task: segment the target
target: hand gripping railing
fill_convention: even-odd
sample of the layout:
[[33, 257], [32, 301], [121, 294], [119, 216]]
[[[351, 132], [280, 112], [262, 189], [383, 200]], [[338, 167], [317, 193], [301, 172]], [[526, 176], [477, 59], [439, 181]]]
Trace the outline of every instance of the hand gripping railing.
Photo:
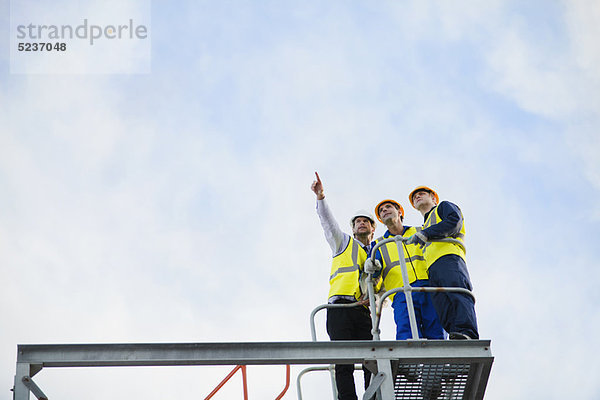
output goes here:
[[[370, 258], [373, 258], [379, 248], [388, 243], [395, 242], [397, 246], [403, 282], [403, 286], [386, 291], [382, 296], [378, 306], [376, 304], [372, 277], [372, 273], [368, 273], [367, 284], [371, 312], [373, 340], [380, 340], [380, 332], [379, 327], [384, 300], [391, 295], [400, 292], [405, 292], [408, 314], [412, 337], [412, 340], [419, 340], [418, 331], [412, 296], [412, 292], [453, 292], [462, 293], [470, 296], [475, 300], [473, 293], [467, 289], [455, 287], [412, 287], [409, 283], [406, 263], [404, 255], [403, 243], [409, 239], [398, 235], [379, 242], [372, 248]], [[431, 242], [440, 242], [453, 243], [461, 246], [464, 250], [464, 244], [456, 239], [448, 238], [442, 239], [428, 240]]]

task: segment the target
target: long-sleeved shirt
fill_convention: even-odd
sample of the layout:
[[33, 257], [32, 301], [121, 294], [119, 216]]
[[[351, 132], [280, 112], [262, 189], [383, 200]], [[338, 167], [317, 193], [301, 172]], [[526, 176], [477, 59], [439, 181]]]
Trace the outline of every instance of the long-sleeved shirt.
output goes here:
[[317, 200], [316, 209], [327, 241], [332, 251], [332, 256], [335, 257], [344, 251], [350, 240], [351, 236], [341, 230], [328, 205], [324, 198], [323, 200]]
[[[324, 200], [317, 200], [317, 212], [327, 241], [332, 251], [332, 257], [335, 257], [343, 252], [349, 244], [351, 236], [341, 230], [326, 201]], [[329, 298], [328, 303], [334, 303], [340, 299], [354, 301], [355, 299], [350, 296], [341, 296], [337, 295]], [[369, 254], [374, 243], [374, 241], [365, 247], [360, 241], [357, 241], [365, 250]]]
[[[337, 256], [345, 250], [350, 240], [351, 236], [341, 230], [326, 201], [324, 200], [317, 200], [317, 212], [327, 241], [331, 248], [333, 257]], [[359, 241], [357, 242], [369, 253], [374, 243], [371, 243], [366, 246]]]
[[[442, 221], [427, 228], [422, 231], [428, 239], [440, 239], [454, 236], [460, 232], [462, 226], [463, 218], [460, 208], [455, 204], [448, 201], [442, 201], [438, 206], [437, 211]], [[426, 221], [429, 215], [434, 210], [432, 209], [424, 215], [424, 221]]]

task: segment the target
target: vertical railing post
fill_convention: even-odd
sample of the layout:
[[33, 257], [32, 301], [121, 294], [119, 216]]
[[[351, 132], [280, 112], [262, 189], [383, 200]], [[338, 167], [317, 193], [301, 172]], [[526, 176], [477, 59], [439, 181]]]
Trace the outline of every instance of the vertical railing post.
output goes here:
[[[311, 337], [313, 342], [317, 341], [315, 323], [315, 316], [317, 312], [323, 309], [330, 308], [343, 308], [354, 307], [359, 306], [358, 301], [357, 303], [339, 304], [324, 304], [316, 307], [311, 313], [310, 317]], [[334, 365], [332, 364], [329, 368], [331, 379], [332, 391], [334, 400], [337, 399], [337, 388], [335, 378], [335, 374]], [[374, 299], [372, 284], [368, 283], [369, 290]], [[298, 397], [301, 398], [301, 395]]]
[[[372, 322], [373, 326], [372, 330], [375, 341], [376, 334], [379, 338], [379, 327], [381, 316], [381, 312], [383, 305], [383, 300], [392, 294], [396, 293], [403, 292], [406, 298], [409, 321], [411, 329], [412, 339], [417, 340], [419, 339], [418, 328], [416, 322], [416, 318], [414, 308], [414, 304], [412, 296], [413, 289], [408, 280], [408, 273], [403, 249], [405, 238], [398, 235], [391, 238], [386, 239], [377, 243], [373, 248], [371, 252], [371, 258], [374, 259], [377, 250], [382, 246], [391, 242], [396, 242], [399, 258], [399, 263], [403, 280], [403, 287], [389, 290], [381, 297], [379, 306], [377, 308], [371, 303], [372, 317]], [[374, 293], [373, 285], [371, 282], [369, 285], [369, 291]]]
[[398, 235], [394, 238], [397, 246], [399, 258], [403, 281], [403, 290], [406, 300], [410, 326], [411, 329], [412, 339], [419, 339], [419, 337], [412, 295], [412, 288], [409, 282], [407, 268], [404, 253], [403, 247], [404, 245], [402, 236]]
[[329, 369], [330, 376], [332, 389], [333, 399], [337, 399], [338, 397], [337, 387], [336, 383], [335, 374], [335, 366], [334, 364], [330, 364], [328, 369]]
[[378, 328], [377, 323], [378, 318], [374, 290], [374, 284], [372, 276], [372, 273], [368, 273], [366, 281], [367, 285], [367, 289], [369, 301], [369, 307], [371, 315], [372, 329], [373, 340], [380, 340], [380, 332]]

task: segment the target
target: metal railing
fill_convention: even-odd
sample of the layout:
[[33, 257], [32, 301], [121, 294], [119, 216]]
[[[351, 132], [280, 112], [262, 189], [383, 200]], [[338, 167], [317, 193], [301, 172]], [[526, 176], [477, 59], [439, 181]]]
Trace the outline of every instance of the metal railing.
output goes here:
[[[373, 340], [380, 340], [380, 332], [379, 327], [381, 319], [381, 314], [385, 299], [396, 293], [403, 292], [406, 297], [407, 308], [408, 312], [412, 338], [408, 340], [424, 340], [419, 337], [413, 300], [412, 296], [412, 292], [431, 292], [429, 293], [452, 292], [460, 293], [471, 296], [475, 301], [475, 297], [471, 291], [463, 288], [453, 287], [412, 287], [409, 282], [407, 266], [404, 255], [404, 243], [409, 239], [398, 235], [378, 242], [371, 250], [369, 258], [373, 259], [378, 249], [388, 243], [395, 242], [397, 246], [401, 271], [403, 282], [403, 286], [386, 291], [379, 299], [379, 306], [375, 300], [375, 295], [373, 277], [371, 273], [369, 273], [366, 280], [367, 284], [370, 312], [372, 321], [372, 330]], [[341, 304], [324, 304], [316, 307], [310, 314], [310, 324], [312, 341], [317, 341], [315, 322], [315, 315], [320, 311], [324, 309], [339, 308], [349, 308], [363, 305], [359, 302], [353, 303]], [[335, 399], [337, 395], [333, 365], [327, 367], [309, 367], [301, 371], [297, 378], [297, 386], [298, 400], [302, 400], [302, 393], [300, 380], [305, 373], [313, 371], [330, 371], [333, 397]], [[428, 242], [443, 242], [456, 244], [466, 250], [463, 243], [455, 239], [449, 238], [432, 240]], [[368, 393], [369, 396], [380, 386], [381, 380], [373, 379], [372, 385], [376, 385]], [[374, 378], [378, 377], [374, 374]]]
[[[337, 397], [337, 389], [335, 379], [335, 374], [334, 365], [332, 364], [327, 367], [308, 367], [300, 372], [297, 378], [297, 392], [298, 400], [302, 400], [302, 393], [300, 380], [302, 376], [308, 372], [315, 371], [329, 371], [330, 375], [333, 397], [335, 400]], [[345, 308], [350, 308], [359, 306], [362, 304], [356, 301], [355, 303], [335, 304], [323, 304], [314, 308], [310, 315], [310, 321], [311, 337], [313, 342], [317, 341], [315, 322], [315, 317], [318, 312], [324, 309]]]
[[[398, 248], [399, 260], [403, 282], [403, 286], [386, 291], [381, 297], [378, 306], [375, 297], [373, 279], [372, 274], [368, 274], [367, 283], [369, 306], [371, 312], [373, 340], [380, 340], [380, 334], [379, 327], [384, 300], [393, 294], [400, 292], [404, 293], [406, 297], [407, 307], [412, 336], [412, 340], [419, 340], [418, 331], [412, 296], [412, 292], [428, 292], [432, 293], [451, 292], [461, 293], [470, 296], [475, 300], [474, 294], [468, 289], [456, 287], [411, 287], [409, 281], [403, 246], [408, 239], [398, 235], [378, 242], [372, 249], [369, 258], [373, 259], [377, 250], [388, 243], [395, 242]], [[318, 306], [311, 312], [310, 319], [311, 337], [313, 341], [317, 341], [315, 323], [315, 316], [318, 311], [327, 308], [347, 308], [363, 305], [359, 302], [344, 304], [325, 304]], [[464, 249], [464, 244], [456, 239], [447, 238], [445, 239], [430, 240], [430, 242], [443, 242], [456, 244], [460, 246]]]
[[350, 308], [359, 306], [363, 305], [359, 302], [354, 303], [334, 304], [323, 304], [315, 308], [311, 313], [310, 317], [310, 321], [311, 335], [312, 341], [317, 341], [315, 323], [315, 318], [316, 313], [324, 309], [343, 308]]
[[[432, 292], [436, 293], [443, 292], [453, 292], [465, 294], [471, 296], [475, 301], [475, 297], [472, 292], [464, 288], [454, 287], [412, 287], [409, 282], [408, 276], [408, 272], [404, 255], [403, 245], [409, 239], [398, 235], [378, 242], [372, 249], [369, 258], [373, 259], [377, 250], [388, 243], [395, 242], [397, 246], [403, 282], [403, 286], [389, 290], [382, 295], [378, 306], [376, 305], [372, 273], [368, 273], [367, 283], [368, 293], [371, 313], [373, 334], [373, 340], [380, 340], [380, 332], [379, 327], [384, 300], [391, 295], [402, 291], [406, 297], [406, 301], [412, 338], [408, 340], [420, 340], [416, 320], [412, 292]], [[430, 240], [430, 242], [441, 242], [457, 244], [465, 249], [464, 244], [456, 239], [448, 238], [442, 239]]]

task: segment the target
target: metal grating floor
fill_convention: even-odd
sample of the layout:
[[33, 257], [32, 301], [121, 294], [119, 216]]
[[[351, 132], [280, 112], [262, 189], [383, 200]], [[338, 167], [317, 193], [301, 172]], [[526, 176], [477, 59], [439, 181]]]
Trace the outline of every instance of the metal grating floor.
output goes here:
[[467, 386], [470, 364], [399, 364], [397, 372], [394, 387], [395, 399], [400, 400], [463, 400]]

